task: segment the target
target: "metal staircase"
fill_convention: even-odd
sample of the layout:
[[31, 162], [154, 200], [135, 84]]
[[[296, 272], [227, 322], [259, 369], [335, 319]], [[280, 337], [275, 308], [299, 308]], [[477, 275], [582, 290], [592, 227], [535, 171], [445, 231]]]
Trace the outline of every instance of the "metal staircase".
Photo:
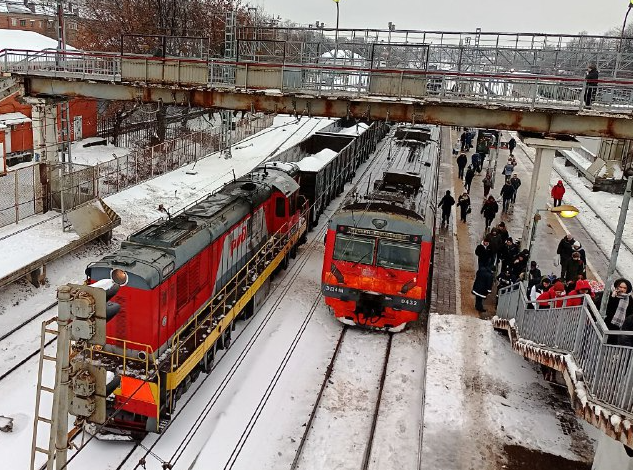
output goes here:
[[13, 94], [19, 91], [21, 87], [18, 81], [15, 77], [7, 77], [0, 80], [0, 101], [4, 100], [4, 99]]

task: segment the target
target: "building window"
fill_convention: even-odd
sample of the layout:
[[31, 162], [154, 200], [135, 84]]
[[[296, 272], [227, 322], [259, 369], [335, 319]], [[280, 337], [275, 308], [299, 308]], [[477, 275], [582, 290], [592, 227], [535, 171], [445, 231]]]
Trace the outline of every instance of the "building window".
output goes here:
[[67, 25], [69, 25], [69, 29], [72, 30], [77, 30], [77, 23], [73, 22], [71, 22]]
[[34, 20], [30, 20], [30, 27], [33, 28], [35, 27], [35, 22]]
[[42, 29], [43, 27], [43, 21], [40, 20], [39, 23], [39, 28]]
[[13, 18], [11, 18], [11, 25], [13, 26], [17, 26], [17, 19]]
[[20, 22], [19, 22], [21, 27], [25, 27], [26, 25], [26, 20], [22, 19], [21, 18]]
[[53, 22], [52, 20], [48, 20], [47, 23], [47, 28], [49, 29], [53, 29]]

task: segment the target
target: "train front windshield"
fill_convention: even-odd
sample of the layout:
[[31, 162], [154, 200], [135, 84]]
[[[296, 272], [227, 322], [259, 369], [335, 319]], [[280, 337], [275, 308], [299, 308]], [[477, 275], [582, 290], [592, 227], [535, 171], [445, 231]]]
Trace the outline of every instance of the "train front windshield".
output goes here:
[[377, 265], [390, 269], [402, 270], [416, 272], [418, 271], [420, 255], [420, 247], [416, 245], [400, 243], [384, 240], [379, 240], [377, 254]]
[[[369, 265], [375, 265], [389, 269], [401, 270], [413, 272], [418, 272], [420, 253], [420, 246], [409, 243], [396, 242], [391, 240], [363, 238], [340, 234], [337, 234], [334, 249], [333, 260], [344, 261]], [[376, 250], [376, 241], [378, 245]]]
[[374, 265], [374, 255], [375, 241], [372, 239], [362, 238], [358, 238], [337, 234], [334, 249], [333, 260], [344, 261]]

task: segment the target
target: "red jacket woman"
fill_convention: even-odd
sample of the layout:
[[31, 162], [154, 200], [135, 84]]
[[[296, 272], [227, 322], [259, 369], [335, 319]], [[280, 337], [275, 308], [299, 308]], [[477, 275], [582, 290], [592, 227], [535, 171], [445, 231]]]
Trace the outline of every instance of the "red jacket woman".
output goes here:
[[565, 193], [565, 188], [562, 181], [560, 179], [557, 184], [552, 188], [551, 193], [551, 197], [553, 198], [554, 202], [554, 207], [559, 206], [561, 205], [561, 201]]
[[[565, 286], [562, 282], [558, 281], [547, 291], [543, 292], [542, 294], [537, 297], [538, 307], [542, 309], [553, 308], [559, 308], [563, 307], [564, 302], [562, 298], [566, 296]], [[555, 299], [560, 299], [553, 302], [551, 301]]]

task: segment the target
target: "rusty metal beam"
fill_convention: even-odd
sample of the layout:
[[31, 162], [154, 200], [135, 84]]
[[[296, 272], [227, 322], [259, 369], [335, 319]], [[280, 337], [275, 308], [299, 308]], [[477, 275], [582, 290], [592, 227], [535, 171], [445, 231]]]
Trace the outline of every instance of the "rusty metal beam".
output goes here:
[[349, 98], [345, 97], [322, 97], [305, 94], [299, 95], [230, 89], [217, 89], [173, 88], [157, 85], [70, 81], [58, 78], [24, 77], [26, 94], [33, 96], [54, 96], [87, 97], [110, 100], [127, 100], [147, 103], [161, 101], [167, 104], [188, 105], [209, 108], [269, 112], [313, 116], [358, 118], [484, 128], [539, 132], [549, 134], [565, 134], [626, 139], [633, 139], [633, 117], [629, 114], [605, 116], [595, 112], [578, 113], [554, 108], [533, 110], [517, 107], [488, 106], [484, 104], [444, 101], [429, 99], [422, 101], [402, 101], [380, 97]]

